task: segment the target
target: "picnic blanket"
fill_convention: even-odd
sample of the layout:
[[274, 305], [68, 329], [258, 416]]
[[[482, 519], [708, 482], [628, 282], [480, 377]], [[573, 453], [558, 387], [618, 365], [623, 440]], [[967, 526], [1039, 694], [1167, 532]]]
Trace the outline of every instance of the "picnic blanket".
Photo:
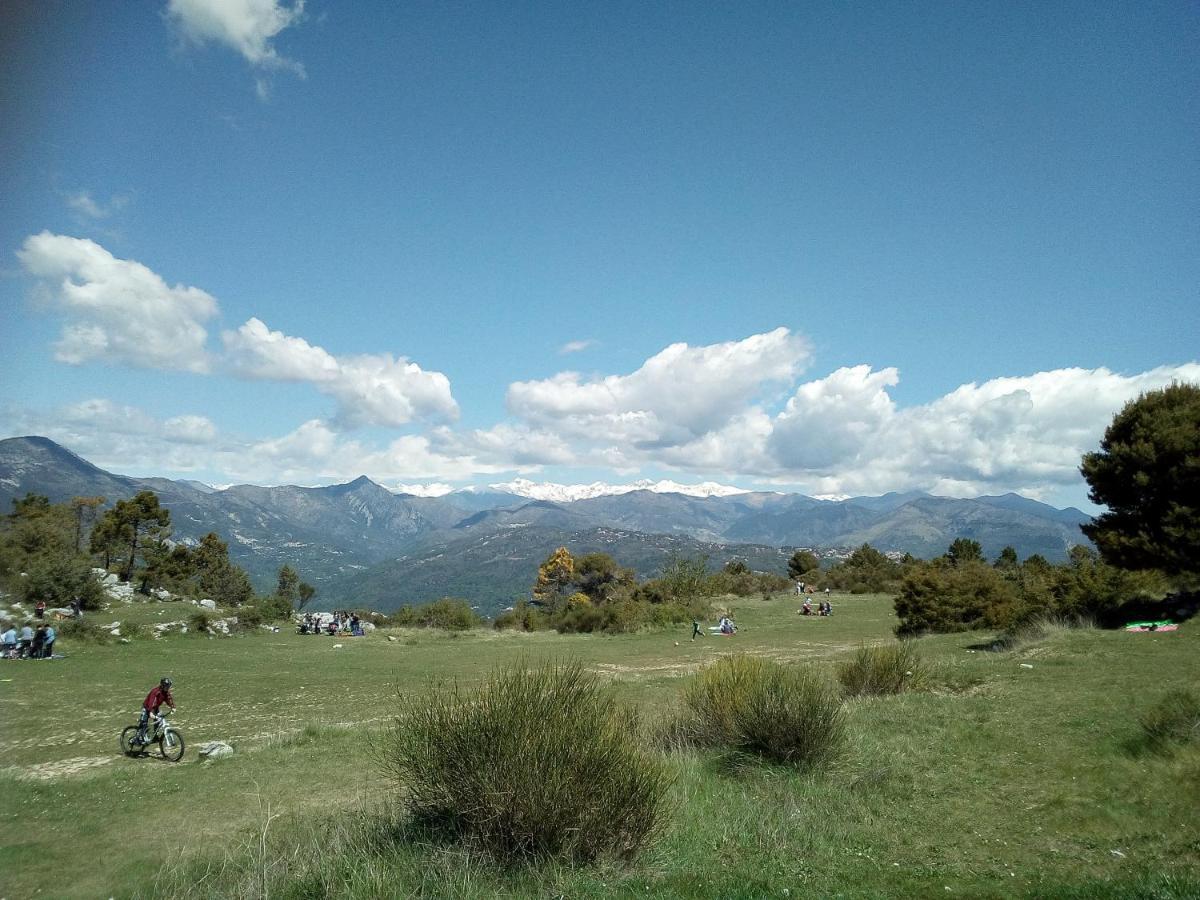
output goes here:
[[1168, 632], [1178, 630], [1178, 625], [1168, 620], [1153, 622], [1140, 622], [1130, 623], [1125, 626], [1126, 632]]

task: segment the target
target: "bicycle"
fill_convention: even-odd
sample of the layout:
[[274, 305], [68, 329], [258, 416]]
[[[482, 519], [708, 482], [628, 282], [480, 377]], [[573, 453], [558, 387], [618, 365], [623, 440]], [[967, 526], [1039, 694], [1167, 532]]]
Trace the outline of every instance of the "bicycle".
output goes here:
[[127, 726], [122, 732], [120, 738], [120, 749], [126, 756], [138, 756], [147, 755], [149, 745], [157, 744], [162, 758], [177, 763], [184, 755], [185, 745], [182, 735], [168, 722], [166, 713], [160, 715], [151, 713], [147, 737], [142, 743], [136, 740], [139, 729], [137, 724]]

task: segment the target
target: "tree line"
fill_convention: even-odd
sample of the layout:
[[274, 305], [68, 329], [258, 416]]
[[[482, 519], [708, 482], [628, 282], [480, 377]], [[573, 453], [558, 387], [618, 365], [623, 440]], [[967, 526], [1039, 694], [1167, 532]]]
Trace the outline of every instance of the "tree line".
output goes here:
[[316, 592], [289, 564], [281, 568], [274, 593], [258, 597], [245, 570], [230, 561], [228, 544], [211, 531], [193, 546], [172, 540], [171, 514], [154, 492], [146, 490], [105, 509], [104, 497], [76, 497], [67, 503], [53, 504], [47, 497], [31, 493], [13, 501], [13, 510], [0, 521], [0, 579], [9, 593], [28, 603], [43, 601], [50, 607], [67, 607], [77, 601], [82, 609], [100, 609], [106, 597], [92, 569], [101, 567], [146, 596], [165, 590], [182, 597], [212, 599], [219, 607], [254, 608], [250, 618], [273, 622], [310, 603]]

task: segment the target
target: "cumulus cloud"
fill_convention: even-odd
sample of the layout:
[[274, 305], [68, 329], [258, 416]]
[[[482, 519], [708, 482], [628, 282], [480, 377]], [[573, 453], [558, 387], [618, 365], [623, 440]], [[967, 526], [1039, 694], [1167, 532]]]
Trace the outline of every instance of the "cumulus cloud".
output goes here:
[[320, 391], [336, 399], [339, 405], [335, 423], [344, 428], [376, 425], [393, 427], [407, 424], [416, 419], [455, 420], [459, 412], [448, 378], [440, 372], [423, 370], [419, 365], [403, 357], [396, 358], [386, 354], [337, 357], [301, 338], [270, 330], [262, 321], [252, 318], [235, 331], [224, 331], [222, 338], [231, 370], [242, 377], [311, 383]]
[[1116, 411], [1139, 394], [1178, 381], [1200, 382], [1200, 364], [1161, 367], [1135, 375], [1124, 375], [1105, 369], [1070, 368], [967, 384], [930, 403], [904, 409], [897, 408], [887, 392], [900, 378], [894, 369], [875, 371], [866, 365], [838, 370], [829, 376], [800, 386], [775, 421], [766, 442], [767, 455], [756, 464], [759, 473], [812, 486], [820, 493], [867, 493], [918, 488], [957, 496], [1012, 490], [1036, 496], [1080, 481], [1078, 466], [1083, 453], [1095, 447]]
[[[775, 460], [788, 469], [817, 470], [840, 463], [852, 465], [863, 448], [894, 415], [894, 406], [885, 389], [897, 385], [899, 378], [896, 368], [888, 368], [875, 372], [867, 365], [839, 369], [824, 378], [801, 385], [777, 418], [771, 431], [768, 448]], [[819, 433], [820, 440], [811, 440], [813, 433]]]
[[168, 471], [183, 473], [199, 471], [209, 467], [221, 445], [221, 438], [212, 422], [200, 415], [182, 415], [164, 421], [139, 408], [95, 397], [45, 411], [38, 411], [16, 406], [0, 409], [0, 419], [5, 423], [6, 435], [41, 435], [51, 438], [100, 467], [122, 473], [140, 475], [158, 475]]
[[208, 333], [203, 323], [217, 313], [217, 300], [199, 288], [169, 284], [141, 263], [120, 259], [93, 241], [43, 232], [27, 238], [17, 255], [26, 271], [39, 281], [37, 296], [67, 318], [55, 350], [57, 360], [76, 365], [95, 360], [151, 368], [204, 372], [210, 367], [205, 348]]
[[442, 452], [432, 446], [428, 437], [423, 435], [404, 435], [381, 446], [368, 445], [340, 434], [320, 420], [310, 420], [291, 433], [278, 438], [250, 442], [240, 449], [237, 460], [229, 460], [241, 478], [268, 479], [274, 482], [293, 480], [303, 483], [349, 479], [365, 473], [377, 481], [407, 481], [417, 479], [461, 480], [482, 473], [490, 474], [508, 470], [476, 460], [473, 456]]
[[[672, 345], [631, 374], [586, 378], [568, 371], [544, 380], [512, 384], [507, 405], [524, 427], [518, 437], [554, 451], [519, 455], [520, 442], [500, 427], [472, 434], [473, 446], [490, 458], [546, 465], [602, 466], [632, 472], [651, 465], [726, 479], [754, 480], [822, 495], [850, 495], [912, 489], [955, 495], [1016, 491], [1038, 497], [1081, 487], [1078, 464], [1083, 453], [1095, 447], [1115, 412], [1140, 393], [1178, 380], [1200, 382], [1200, 364], [1165, 366], [1135, 375], [1071, 368], [966, 384], [933, 402], [900, 409], [889, 392], [899, 384], [900, 373], [893, 367], [852, 366], [796, 386], [795, 375], [807, 360], [807, 344], [783, 329], [743, 340], [700, 348]], [[790, 396], [773, 413], [767, 389], [774, 383], [792, 384]]]
[[166, 16], [183, 37], [199, 45], [211, 42], [225, 45], [239, 53], [252, 67], [268, 70], [287, 70], [304, 77], [303, 65], [279, 54], [271, 43], [282, 31], [300, 22], [304, 14], [304, 0], [298, 0], [290, 7], [276, 0], [168, 0]]
[[344, 357], [339, 360], [340, 373], [338, 378], [329, 383], [328, 391], [339, 403], [338, 421], [347, 428], [369, 425], [399, 426], [418, 418], [457, 419], [458, 407], [452, 396], [448, 378], [440, 372], [425, 371], [418, 365], [402, 357], [394, 358], [387, 354]]
[[456, 432], [444, 427], [435, 430], [431, 435], [431, 446], [440, 452], [457, 456], [470, 456], [500, 467], [520, 468], [550, 465], [570, 465], [579, 461], [579, 454], [562, 437], [552, 432], [508, 423], [501, 423], [488, 429], [477, 429], [466, 432]]
[[224, 331], [222, 337], [229, 366], [235, 373], [247, 378], [289, 381], [312, 382], [331, 381], [337, 377], [340, 368], [334, 357], [322, 348], [311, 345], [302, 338], [289, 336], [277, 331], [271, 331], [260, 319], [252, 318], [235, 331]]
[[807, 340], [783, 327], [742, 340], [697, 347], [681, 343], [671, 345], [650, 358], [634, 373], [587, 379], [575, 372], [562, 372], [548, 379], [511, 384], [507, 393], [507, 406], [514, 415], [532, 425], [543, 426], [578, 439], [606, 438], [640, 447], [679, 445], [723, 426], [761, 397], [769, 385], [790, 385], [811, 356]]
[[183, 415], [167, 419], [163, 424], [163, 434], [167, 439], [187, 444], [208, 444], [213, 442], [217, 435], [217, 430], [213, 422], [206, 417], [199, 415]]
[[406, 435], [382, 444], [367, 443], [345, 436], [320, 419], [312, 419], [281, 435], [264, 438], [251, 438], [223, 433], [204, 415], [186, 414], [162, 420], [138, 408], [102, 399], [92, 399], [44, 411], [12, 405], [0, 409], [0, 422], [4, 423], [3, 437], [34, 434], [49, 437], [102, 468], [122, 474], [203, 477], [214, 482], [272, 484], [288, 483], [313, 484], [350, 480], [364, 473], [379, 481], [406, 483], [416, 480], [461, 481], [479, 475], [490, 475], [524, 470], [479, 459], [465, 449], [458, 451], [435, 447], [427, 435]]

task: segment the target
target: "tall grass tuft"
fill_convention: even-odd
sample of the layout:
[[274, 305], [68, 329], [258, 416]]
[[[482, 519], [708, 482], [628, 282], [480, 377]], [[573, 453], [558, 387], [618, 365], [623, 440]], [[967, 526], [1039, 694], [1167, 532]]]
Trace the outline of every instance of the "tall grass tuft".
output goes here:
[[1154, 749], [1162, 749], [1173, 743], [1200, 742], [1200, 697], [1191, 689], [1177, 689], [1170, 691], [1140, 717], [1139, 722], [1147, 742]]
[[835, 758], [845, 740], [845, 713], [838, 687], [814, 668], [783, 666], [771, 660], [742, 656], [725, 657], [699, 674], [684, 691], [684, 716], [675, 725], [675, 737], [699, 746], [724, 747], [792, 766], [816, 766]]
[[848, 696], [879, 696], [897, 694], [922, 687], [928, 682], [928, 667], [911, 641], [901, 641], [893, 644], [860, 647], [852, 659], [842, 664], [838, 670], [838, 677]]
[[1006, 652], [1017, 651], [1026, 647], [1063, 634], [1083, 629], [1093, 629], [1097, 627], [1096, 620], [1090, 616], [1039, 616], [1021, 623], [1007, 630], [991, 644], [991, 649], [998, 652]]
[[542, 859], [588, 862], [601, 858], [629, 858], [656, 838], [665, 817], [670, 777], [664, 762], [641, 748], [636, 711], [617, 703], [611, 692], [577, 663], [548, 663], [533, 668], [521, 664], [496, 670], [477, 690], [467, 691], [456, 684], [405, 700], [405, 707], [378, 747], [383, 768], [405, 788], [408, 806], [417, 820], [479, 848], [503, 863]]

